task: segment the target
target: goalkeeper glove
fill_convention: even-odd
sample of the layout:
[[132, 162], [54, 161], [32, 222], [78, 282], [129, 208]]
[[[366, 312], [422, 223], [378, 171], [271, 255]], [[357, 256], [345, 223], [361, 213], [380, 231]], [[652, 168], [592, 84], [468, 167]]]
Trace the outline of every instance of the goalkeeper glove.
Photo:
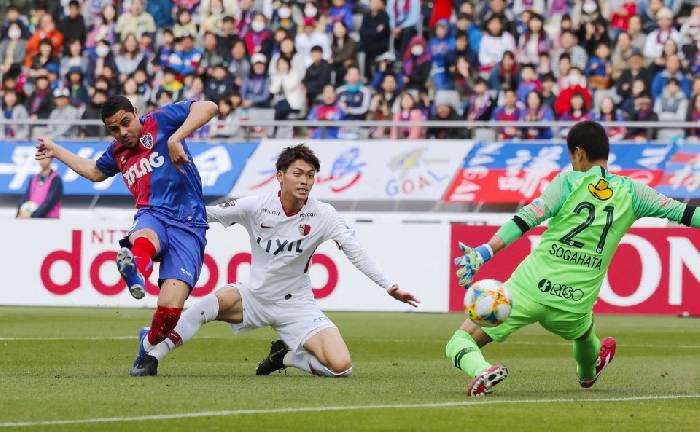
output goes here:
[[459, 278], [459, 284], [465, 288], [469, 288], [472, 282], [474, 276], [481, 266], [492, 258], [493, 254], [492, 248], [488, 244], [484, 244], [473, 249], [470, 247], [465, 245], [460, 242], [459, 245], [463, 255], [455, 259], [455, 264], [461, 267], [456, 272], [456, 274]]

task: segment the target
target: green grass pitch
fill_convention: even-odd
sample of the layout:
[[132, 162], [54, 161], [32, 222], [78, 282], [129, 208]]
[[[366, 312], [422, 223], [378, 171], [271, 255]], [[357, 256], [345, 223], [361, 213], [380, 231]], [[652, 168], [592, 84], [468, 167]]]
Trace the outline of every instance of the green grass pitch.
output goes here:
[[485, 347], [486, 358], [507, 364], [512, 375], [488, 397], [468, 400], [465, 396], [467, 378], [444, 358], [444, 344], [464, 317], [454, 314], [329, 313], [344, 335], [353, 355], [354, 373], [351, 378], [334, 380], [308, 376], [293, 370], [267, 377], [254, 376], [255, 365], [266, 353], [274, 334], [268, 328], [236, 336], [222, 323], [210, 323], [189, 343], [162, 362], [158, 378], [132, 378], [127, 375], [136, 351], [137, 328], [150, 322], [150, 310], [17, 308], [0, 308], [0, 430], [77, 431], [299, 431], [412, 430], [565, 431], [577, 430], [624, 431], [700, 431], [700, 324], [698, 320], [661, 317], [598, 316], [599, 336], [614, 335], [618, 342], [617, 358], [591, 390], [579, 390], [575, 377], [575, 366], [570, 345], [536, 326], [527, 327], [503, 344]]

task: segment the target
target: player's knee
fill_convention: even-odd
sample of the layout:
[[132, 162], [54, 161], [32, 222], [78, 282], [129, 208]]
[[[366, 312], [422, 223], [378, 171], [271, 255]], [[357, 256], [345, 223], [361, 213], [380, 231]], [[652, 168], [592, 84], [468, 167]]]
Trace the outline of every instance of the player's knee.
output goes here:
[[330, 360], [327, 366], [330, 371], [337, 376], [346, 376], [350, 374], [352, 369], [352, 362], [350, 356], [344, 356]]
[[232, 287], [226, 287], [214, 292], [217, 299], [219, 308], [219, 314], [225, 315], [234, 310], [236, 306], [241, 300], [240, 294], [236, 288]]

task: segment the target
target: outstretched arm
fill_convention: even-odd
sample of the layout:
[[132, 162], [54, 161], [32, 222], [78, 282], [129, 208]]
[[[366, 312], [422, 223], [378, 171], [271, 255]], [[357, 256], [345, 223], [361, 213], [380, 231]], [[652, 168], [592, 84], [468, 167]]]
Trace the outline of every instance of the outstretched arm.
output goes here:
[[700, 228], [700, 209], [695, 206], [689, 205], [667, 197], [647, 185], [634, 181], [634, 188], [635, 198], [633, 201], [633, 207], [635, 214], [638, 218], [647, 217], [651, 217], [664, 218], [691, 227]]
[[49, 137], [39, 137], [37, 147], [35, 159], [40, 160], [47, 158], [55, 158], [59, 160], [81, 176], [93, 182], [99, 182], [104, 180], [108, 177], [104, 172], [97, 167], [96, 161], [78, 156], [54, 142]]
[[455, 260], [455, 264], [461, 267], [456, 272], [460, 280], [460, 284], [466, 288], [470, 286], [474, 276], [484, 263], [488, 261], [498, 252], [517, 240], [530, 229], [539, 225], [544, 221], [557, 214], [568, 191], [567, 173], [560, 173], [544, 191], [541, 196], [519, 210], [512, 219], [505, 223], [488, 242], [475, 248], [459, 243], [463, 255]]

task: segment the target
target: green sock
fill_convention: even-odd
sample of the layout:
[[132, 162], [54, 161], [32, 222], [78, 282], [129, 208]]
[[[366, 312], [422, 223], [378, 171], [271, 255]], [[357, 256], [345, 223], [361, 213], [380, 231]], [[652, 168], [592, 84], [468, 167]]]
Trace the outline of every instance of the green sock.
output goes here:
[[595, 378], [596, 374], [596, 363], [599, 353], [601, 345], [595, 331], [594, 325], [585, 339], [578, 339], [573, 342], [573, 354], [577, 364], [577, 373], [580, 380], [591, 380]]
[[446, 357], [451, 360], [456, 367], [462, 370], [472, 377], [477, 375], [491, 366], [484, 358], [478, 346], [473, 338], [468, 332], [461, 330], [457, 330], [449, 341], [446, 346]]

